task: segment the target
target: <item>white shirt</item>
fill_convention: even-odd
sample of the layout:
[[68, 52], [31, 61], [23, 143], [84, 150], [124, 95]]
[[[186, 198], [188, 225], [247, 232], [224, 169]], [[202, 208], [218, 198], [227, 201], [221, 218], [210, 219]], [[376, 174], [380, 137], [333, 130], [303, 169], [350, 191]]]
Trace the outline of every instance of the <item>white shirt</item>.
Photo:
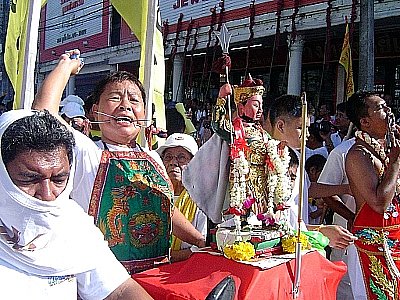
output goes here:
[[[300, 167], [297, 168], [296, 178], [291, 198], [286, 204], [291, 207], [288, 210], [288, 216], [287, 214], [289, 224], [292, 228], [297, 229], [298, 225], [298, 209], [299, 197], [300, 175]], [[308, 176], [306, 172], [304, 172], [304, 186], [303, 190], [302, 213], [302, 218], [303, 222], [301, 230], [307, 230], [304, 224], [306, 222], [308, 222], [309, 211], [308, 210], [308, 190], [311, 183]], [[294, 150], [298, 156], [300, 161], [300, 153], [296, 150]]]
[[124, 267], [118, 262], [105, 242], [103, 249], [96, 249], [96, 255], [103, 251], [96, 269], [83, 273], [66, 276], [54, 276], [44, 277], [27, 274], [4, 261], [0, 259], [0, 279], [2, 290], [0, 294], [2, 299], [17, 299], [64, 300], [76, 300], [78, 292], [82, 299], [96, 300], [105, 298], [130, 277]]
[[314, 155], [318, 154], [324, 156], [322, 157], [328, 158], [329, 153], [326, 147], [320, 147], [315, 149], [311, 149], [307, 147], [305, 149], [306, 152], [305, 157], [306, 160], [313, 155]]
[[[332, 150], [322, 171], [318, 179], [318, 183], [333, 185], [348, 184], [348, 179], [345, 170], [345, 159], [348, 151], [356, 141], [352, 138], [343, 142]], [[355, 212], [355, 201], [353, 197], [347, 194], [345, 195], [339, 195], [344, 204], [353, 212]], [[345, 219], [337, 214], [335, 214], [334, 219], [334, 224], [340, 225], [346, 228], [347, 223]]]

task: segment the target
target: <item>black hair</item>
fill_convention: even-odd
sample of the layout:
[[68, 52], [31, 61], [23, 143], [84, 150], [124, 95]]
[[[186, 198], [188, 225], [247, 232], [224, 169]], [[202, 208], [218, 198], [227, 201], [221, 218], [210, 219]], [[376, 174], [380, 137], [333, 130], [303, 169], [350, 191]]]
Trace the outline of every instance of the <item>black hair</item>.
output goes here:
[[319, 104], [318, 110], [322, 109], [320, 108], [325, 105], [329, 115], [330, 114], [332, 113], [332, 103], [330, 102], [323, 102]]
[[299, 159], [296, 153], [292, 148], [288, 147], [289, 155], [290, 159], [289, 163], [289, 167], [298, 166], [299, 166]]
[[103, 93], [106, 87], [109, 83], [114, 83], [119, 82], [130, 81], [135, 84], [139, 88], [144, 104], [146, 104], [146, 96], [144, 88], [142, 84], [137, 77], [133, 74], [129, 72], [123, 71], [115, 71], [117, 72], [113, 72], [108, 75], [97, 84], [92, 94], [91, 95], [93, 103], [98, 104], [100, 99], [101, 94]]
[[315, 167], [319, 173], [323, 168], [327, 160], [325, 157], [319, 154], [314, 154], [307, 159], [305, 163], [305, 169], [307, 173], [309, 172], [312, 167]]
[[347, 106], [346, 102], [341, 102], [343, 103], [339, 103], [337, 106], [337, 113], [338, 111], [342, 112], [346, 112], [346, 108]]
[[331, 127], [329, 126], [329, 131], [321, 130], [321, 123], [311, 123], [308, 129], [309, 134], [315, 137], [315, 139], [319, 142], [321, 143], [325, 140], [321, 137], [320, 132], [320, 131], [325, 132], [329, 132]]
[[368, 116], [368, 106], [365, 100], [369, 97], [377, 95], [375, 92], [369, 91], [358, 91], [355, 93], [348, 99], [346, 107], [346, 114], [349, 120], [359, 129], [360, 129], [360, 122], [361, 118]]
[[300, 96], [290, 95], [282, 95], [274, 100], [271, 104], [269, 111], [269, 117], [271, 125], [275, 126], [278, 118], [284, 116], [297, 118], [302, 116], [302, 105]]
[[174, 133], [184, 133], [185, 129], [185, 120], [183, 116], [178, 112], [176, 108], [171, 108], [173, 109], [166, 109], [165, 114], [166, 112], [166, 123], [167, 135], [169, 136]]
[[70, 164], [72, 163], [73, 155], [73, 148], [75, 145], [75, 140], [72, 133], [55, 117], [46, 110], [42, 111], [35, 111], [33, 115], [19, 119], [12, 123], [5, 131], [1, 139], [1, 153], [4, 164], [6, 165], [14, 160], [19, 153], [31, 150], [44, 152], [51, 151], [61, 148], [66, 148], [68, 159]]

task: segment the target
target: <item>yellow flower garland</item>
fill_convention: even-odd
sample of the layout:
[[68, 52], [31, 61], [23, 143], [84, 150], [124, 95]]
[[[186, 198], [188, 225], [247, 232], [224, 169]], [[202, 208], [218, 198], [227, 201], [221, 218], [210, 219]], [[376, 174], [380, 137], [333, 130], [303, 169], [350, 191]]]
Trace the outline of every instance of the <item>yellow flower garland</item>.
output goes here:
[[240, 261], [247, 261], [251, 259], [251, 258], [255, 256], [255, 251], [254, 247], [251, 243], [247, 242], [238, 242], [231, 245], [226, 245], [223, 250], [225, 256], [230, 259]]
[[[295, 253], [296, 249], [297, 240], [297, 236], [295, 235], [289, 235], [282, 238], [282, 247], [284, 252], [289, 253]], [[300, 236], [301, 250], [307, 250], [311, 249], [311, 245], [306, 235], [300, 232]]]

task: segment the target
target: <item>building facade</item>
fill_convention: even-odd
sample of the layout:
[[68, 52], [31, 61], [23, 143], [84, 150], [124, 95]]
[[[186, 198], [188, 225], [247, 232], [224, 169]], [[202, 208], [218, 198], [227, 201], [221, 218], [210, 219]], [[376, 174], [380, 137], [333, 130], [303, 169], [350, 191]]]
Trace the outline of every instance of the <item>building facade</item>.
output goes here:
[[[215, 33], [224, 23], [232, 36], [229, 49], [231, 59], [230, 82], [238, 85], [248, 73], [263, 80], [267, 91], [265, 100], [266, 104], [275, 97], [284, 93], [298, 94], [306, 90], [309, 102], [315, 106], [327, 102], [334, 104], [344, 100], [344, 72], [338, 63], [344, 38], [346, 18], [350, 27], [355, 88], [359, 89], [357, 82], [359, 72], [358, 67], [360, 4], [355, 0], [169, 0], [162, 0], [160, 4], [163, 25], [166, 67], [166, 101], [180, 102], [195, 98], [206, 103], [215, 99], [224, 76], [213, 71], [213, 64], [222, 54]], [[85, 98], [92, 89], [96, 81], [105, 74], [114, 70], [127, 70], [136, 73], [139, 65], [140, 45], [121, 17], [113, 9], [108, 0], [102, 2], [94, 0], [59, 1], [49, 0], [41, 14], [39, 72], [42, 79], [53, 68], [60, 54], [69, 49], [79, 48], [85, 60], [85, 69], [71, 80], [66, 93], [75, 93]], [[375, 36], [375, 89], [383, 95], [398, 112], [400, 103], [400, 0], [374, 0]]]

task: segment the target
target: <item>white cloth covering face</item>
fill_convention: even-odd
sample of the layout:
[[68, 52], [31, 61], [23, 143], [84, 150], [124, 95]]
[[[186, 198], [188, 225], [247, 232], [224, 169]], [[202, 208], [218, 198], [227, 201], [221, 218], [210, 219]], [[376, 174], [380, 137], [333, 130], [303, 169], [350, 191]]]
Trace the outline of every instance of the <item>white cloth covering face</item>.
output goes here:
[[[21, 191], [11, 180], [1, 157], [0, 158], [0, 227], [1, 231], [0, 242], [0, 256], [4, 261], [29, 274], [41, 276], [58, 276], [82, 273], [94, 269], [98, 260], [96, 253], [97, 249], [103, 249], [105, 242], [100, 231], [94, 226], [93, 219], [86, 214], [76, 202], [69, 199], [69, 195], [72, 189], [72, 182], [73, 174], [71, 173], [65, 190], [53, 201], [41, 201]], [[32, 111], [22, 110], [15, 110], [3, 114], [0, 118], [0, 143], [4, 132], [9, 125], [19, 119], [32, 115]]]

